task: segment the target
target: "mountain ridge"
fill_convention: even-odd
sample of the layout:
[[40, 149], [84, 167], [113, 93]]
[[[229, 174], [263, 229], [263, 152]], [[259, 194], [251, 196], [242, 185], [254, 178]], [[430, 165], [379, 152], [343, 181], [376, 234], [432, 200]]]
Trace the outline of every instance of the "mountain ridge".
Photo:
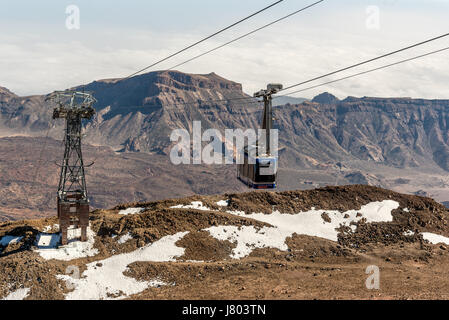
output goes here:
[[[400, 98], [350, 97], [340, 100], [327, 92], [316, 96], [311, 105], [307, 102], [275, 108], [274, 113], [279, 120], [277, 126], [280, 130], [280, 143], [288, 149], [288, 160], [296, 157], [297, 161], [289, 160], [292, 166], [300, 165], [307, 166], [334, 158], [344, 159], [341, 154], [358, 159], [384, 162], [388, 165], [410, 167], [419, 166], [420, 158], [430, 152], [432, 161], [445, 170], [449, 170], [449, 153], [446, 118], [449, 100], [437, 100]], [[190, 131], [193, 120], [202, 121], [203, 129], [216, 128], [221, 130], [227, 128], [259, 128], [262, 108], [253, 103], [243, 103], [237, 100], [228, 102], [219, 100], [250, 98], [242, 90], [241, 84], [223, 78], [213, 73], [202, 75], [185, 74], [177, 71], [157, 71], [126, 79], [108, 79], [95, 81], [75, 88], [93, 92], [98, 101], [96, 105], [97, 115], [94, 120], [86, 125], [86, 142], [98, 145], [112, 146], [114, 150], [167, 153], [172, 143], [168, 140], [171, 130], [183, 128]], [[58, 129], [63, 125], [57, 122], [55, 128], [50, 128], [51, 108], [43, 103], [44, 96], [18, 97], [7, 91], [9, 102], [3, 102], [0, 117], [0, 130], [42, 136], [47, 129], [54, 138], [59, 137]], [[319, 121], [328, 126], [310, 130], [309, 124]], [[301, 118], [312, 108], [318, 111], [304, 122]], [[387, 135], [381, 134], [380, 130], [389, 130], [396, 141], [381, 141], [390, 139]], [[404, 119], [411, 128], [406, 128], [400, 119]], [[356, 112], [368, 115], [364, 117], [355, 116]], [[307, 150], [307, 154], [298, 154], [298, 150]], [[296, 139], [299, 132], [307, 136]], [[291, 143], [292, 136], [297, 141], [296, 145]], [[363, 126], [358, 128], [348, 122]], [[389, 122], [383, 128], [382, 122]], [[214, 101], [200, 103], [201, 100]]]
[[[231, 166], [186, 166], [181, 168], [170, 163], [169, 154], [173, 144], [170, 140], [171, 131], [184, 128], [191, 133], [193, 121], [201, 121], [202, 130], [213, 128], [217, 130], [259, 128], [263, 110], [261, 103], [246, 103], [249, 96], [243, 92], [241, 84], [225, 79], [213, 73], [199, 76], [172, 71], [159, 71], [118, 82], [106, 79], [92, 82], [77, 89], [92, 91], [98, 100], [96, 116], [84, 127], [86, 149], [92, 155], [103, 159], [100, 163], [116, 163], [129, 168], [122, 172], [118, 166], [113, 169], [92, 168], [93, 195], [95, 207], [109, 206], [114, 199], [104, 190], [106, 178], [113, 176], [114, 186], [109, 185], [109, 191], [122, 197], [129, 196], [143, 200], [186, 195], [192, 192], [206, 194], [240, 188], [235, 181], [235, 169]], [[449, 167], [449, 100], [410, 99], [405, 98], [348, 97], [342, 100], [320, 103], [307, 101], [273, 108], [275, 128], [279, 130], [279, 189], [286, 190], [333, 184], [365, 183], [411, 193], [422, 190], [442, 201], [449, 201], [446, 177]], [[42, 196], [42, 190], [51, 193], [55, 186], [57, 169], [49, 165], [62, 156], [57, 143], [63, 137], [64, 121], [52, 121], [52, 106], [44, 103], [45, 96], [18, 97], [4, 88], [0, 97], [0, 136], [24, 136], [24, 139], [0, 139], [1, 162], [9, 167], [1, 168], [10, 181], [0, 182], [6, 196], [0, 212], [6, 217], [20, 216], [21, 210], [33, 210], [25, 202], [39, 203], [40, 215], [53, 211], [52, 197]], [[35, 166], [53, 177], [43, 185], [40, 181], [24, 181], [25, 176], [34, 176]], [[45, 163], [36, 158], [43, 145], [47, 146]], [[212, 189], [207, 183], [211, 178], [218, 183]], [[173, 183], [168, 190], [164, 185], [164, 179]], [[213, 100], [213, 103], [197, 103], [199, 100]], [[149, 174], [151, 167], [159, 172]], [[42, 143], [47, 135], [52, 139]], [[395, 183], [404, 178], [407, 183]], [[151, 188], [163, 190], [159, 194]], [[16, 196], [7, 196], [12, 191]], [[105, 149], [97, 152], [96, 147]], [[133, 179], [137, 182], [131, 186]]]
[[[223, 195], [205, 196], [196, 195], [188, 198], [119, 204], [108, 210], [96, 210], [91, 213], [87, 242], [80, 242], [73, 231], [70, 246], [59, 247], [59, 227], [56, 216], [51, 218], [0, 223], [0, 297], [27, 299], [204, 299], [278, 299], [282, 298], [313, 299], [352, 299], [356, 297], [367, 299], [421, 299], [425, 297], [435, 299], [447, 296], [447, 264], [449, 260], [449, 210], [429, 198], [402, 194], [375, 187], [352, 185], [354, 186], [330, 187], [304, 191], [231, 193]], [[364, 270], [374, 262], [382, 271], [383, 283], [389, 283], [374, 295], [364, 286], [367, 276]], [[73, 277], [69, 271], [78, 270], [80, 277]]]

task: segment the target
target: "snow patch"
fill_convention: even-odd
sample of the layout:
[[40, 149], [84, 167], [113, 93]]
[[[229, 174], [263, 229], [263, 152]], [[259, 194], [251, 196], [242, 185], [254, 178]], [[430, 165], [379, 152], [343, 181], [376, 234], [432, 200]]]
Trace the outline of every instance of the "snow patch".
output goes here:
[[133, 239], [132, 235], [128, 232], [128, 233], [120, 237], [117, 242], [120, 244], [124, 244], [125, 243], [129, 240]]
[[145, 210], [145, 208], [126, 208], [128, 209], [120, 210], [118, 213], [118, 214], [123, 215], [131, 215], [138, 214]]
[[194, 201], [189, 205], [180, 205], [172, 206], [169, 208], [184, 209], [194, 209], [206, 211], [213, 211], [209, 208], [204, 206], [202, 202], [200, 201]]
[[[216, 226], [205, 229], [214, 237], [219, 240], [228, 240], [237, 244], [237, 247], [233, 249], [232, 257], [237, 258], [241, 258], [251, 253], [254, 248], [271, 247], [286, 251], [287, 247], [285, 243], [286, 238], [291, 236], [295, 233], [299, 235], [308, 235], [323, 238], [334, 241], [338, 240], [338, 231], [335, 229], [341, 226], [350, 226], [353, 231], [357, 228], [351, 222], [355, 223], [365, 218], [368, 223], [373, 222], [390, 222], [394, 220], [391, 211], [399, 207], [399, 203], [391, 200], [386, 200], [381, 202], [373, 202], [366, 205], [362, 206], [360, 210], [351, 210], [344, 212], [329, 210], [316, 210], [313, 208], [309, 211], [296, 214], [283, 214], [278, 211], [268, 214], [259, 213], [247, 214], [237, 211], [226, 211], [229, 213], [267, 223], [274, 227], [265, 227], [259, 230], [251, 226], [247, 227]], [[331, 223], [323, 221], [322, 216], [325, 212], [331, 219]]]
[[410, 230], [407, 231], [402, 234], [405, 236], [412, 236], [416, 233]]
[[7, 246], [10, 244], [14, 244], [19, 243], [22, 239], [23, 237], [10, 236], [8, 235], [3, 237], [2, 237], [0, 241], [0, 246], [6, 247]]
[[435, 244], [443, 243], [447, 245], [449, 245], [449, 238], [436, 234], [427, 232], [423, 232], [422, 234], [424, 239], [429, 241], [430, 243]]
[[234, 226], [219, 226], [217, 227], [211, 227], [204, 230], [208, 231], [215, 238], [222, 241], [227, 240], [236, 243], [236, 247], [232, 250], [231, 258], [239, 259], [248, 255], [256, 248], [262, 248], [266, 247], [277, 248], [284, 251], [288, 249], [287, 245], [285, 243], [286, 238], [292, 234], [289, 231], [278, 228], [264, 227], [259, 230], [252, 226], [244, 226], [240, 227]]
[[54, 224], [53, 226], [49, 225], [44, 227], [42, 232], [47, 233], [54, 230], [58, 230], [59, 228], [59, 224]]
[[218, 204], [216, 205], [223, 207], [227, 207], [229, 204], [229, 200], [221, 200], [215, 203]]
[[154, 287], [168, 285], [156, 278], [151, 281], [139, 281], [123, 274], [127, 269], [130, 264], [140, 261], [145, 262], [166, 262], [173, 261], [184, 254], [185, 249], [176, 246], [175, 243], [185, 236], [189, 232], [181, 232], [174, 235], [166, 236], [155, 242], [147, 245], [132, 252], [116, 255], [103, 260], [90, 263], [86, 265], [87, 269], [78, 280], [68, 275], [58, 275], [57, 277], [66, 281], [75, 289], [64, 296], [69, 300], [79, 300], [122, 299], [134, 294], [140, 293], [149, 287]]
[[410, 212], [408, 208], [404, 208], [403, 211], [406, 212]]
[[48, 234], [42, 233], [38, 235], [36, 243], [38, 250], [34, 250], [41, 255], [44, 259], [49, 260], [53, 259], [65, 261], [69, 261], [75, 259], [98, 255], [98, 250], [94, 248], [95, 238], [94, 240], [95, 233], [88, 226], [87, 233], [88, 241], [82, 242], [78, 239], [81, 235], [81, 228], [76, 229], [72, 228], [68, 229], [68, 245], [58, 247], [60, 240], [60, 234]]
[[30, 289], [28, 288], [21, 288], [9, 293], [6, 297], [1, 300], [23, 300], [27, 297], [28, 297]]

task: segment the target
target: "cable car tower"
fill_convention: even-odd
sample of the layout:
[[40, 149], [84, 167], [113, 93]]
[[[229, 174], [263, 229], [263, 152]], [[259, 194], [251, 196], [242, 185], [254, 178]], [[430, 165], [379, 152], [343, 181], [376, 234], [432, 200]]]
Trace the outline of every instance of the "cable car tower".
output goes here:
[[81, 241], [87, 241], [87, 228], [89, 224], [89, 201], [88, 197], [84, 170], [85, 166], [83, 160], [81, 149], [82, 129], [82, 120], [92, 118], [96, 111], [92, 106], [96, 101], [94, 97], [88, 93], [73, 91], [53, 92], [47, 99], [55, 102], [58, 106], [53, 109], [53, 119], [65, 119], [66, 124], [65, 129], [64, 141], [65, 145], [64, 158], [61, 167], [59, 183], [57, 195], [57, 204], [58, 216], [60, 224], [61, 240], [61, 245], [66, 245], [68, 228], [73, 224], [76, 228], [81, 226]]
[[[257, 98], [263, 97], [264, 105], [264, 111], [262, 125], [262, 130], [265, 130], [266, 136], [265, 142], [266, 146], [266, 154], [271, 156], [271, 144], [270, 135], [273, 128], [272, 102], [272, 95], [282, 90], [283, 86], [280, 84], [268, 84], [266, 90], [261, 90], [253, 95]], [[259, 151], [258, 154], [259, 156]]]
[[[261, 137], [258, 138], [255, 146], [246, 146], [243, 151], [243, 163], [238, 164], [238, 179], [251, 188], [258, 189], [272, 189], [276, 188], [276, 182], [278, 159], [271, 152], [271, 131], [273, 127], [272, 100], [272, 95], [277, 93], [284, 87], [280, 84], [268, 84], [267, 89], [265, 90], [261, 90], [253, 95], [257, 98], [263, 97], [264, 105], [264, 110], [262, 122], [262, 132], [265, 132], [265, 137]], [[258, 139], [262, 138], [262, 141]]]

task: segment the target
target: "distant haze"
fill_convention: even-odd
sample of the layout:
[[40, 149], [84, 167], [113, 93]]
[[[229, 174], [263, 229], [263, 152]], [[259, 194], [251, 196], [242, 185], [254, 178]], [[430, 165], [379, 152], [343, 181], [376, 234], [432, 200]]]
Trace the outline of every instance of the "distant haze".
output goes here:
[[276, 97], [273, 101], [273, 106], [281, 106], [287, 104], [299, 104], [309, 99], [284, 96], [286, 97]]

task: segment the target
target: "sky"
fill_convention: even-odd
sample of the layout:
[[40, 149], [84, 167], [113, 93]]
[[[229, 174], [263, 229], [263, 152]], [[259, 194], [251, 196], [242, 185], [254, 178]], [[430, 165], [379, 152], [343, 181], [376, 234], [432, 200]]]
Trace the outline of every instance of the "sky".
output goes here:
[[[276, 1], [274, 0], [119, 0], [0, 0], [0, 85], [19, 95], [44, 94], [100, 79], [125, 77], [225, 27]], [[179, 71], [198, 74], [216, 73], [225, 78], [241, 83], [245, 92], [251, 94], [273, 82], [289, 86], [391, 51], [449, 32], [449, 0], [326, 0], [318, 5], [226, 47], [180, 67]], [[384, 70], [296, 94], [301, 97], [310, 98], [326, 90], [340, 98], [352, 96], [403, 97], [449, 99], [449, 50], [438, 54]], [[154, 71], [167, 69], [183, 61], [310, 4], [317, 0], [285, 0], [280, 4], [249, 20], [149, 70]], [[443, 48], [449, 46], [449, 37], [313, 83], [317, 84]], [[72, 16], [66, 10], [74, 5], [79, 9], [79, 29], [67, 27], [66, 20]]]

